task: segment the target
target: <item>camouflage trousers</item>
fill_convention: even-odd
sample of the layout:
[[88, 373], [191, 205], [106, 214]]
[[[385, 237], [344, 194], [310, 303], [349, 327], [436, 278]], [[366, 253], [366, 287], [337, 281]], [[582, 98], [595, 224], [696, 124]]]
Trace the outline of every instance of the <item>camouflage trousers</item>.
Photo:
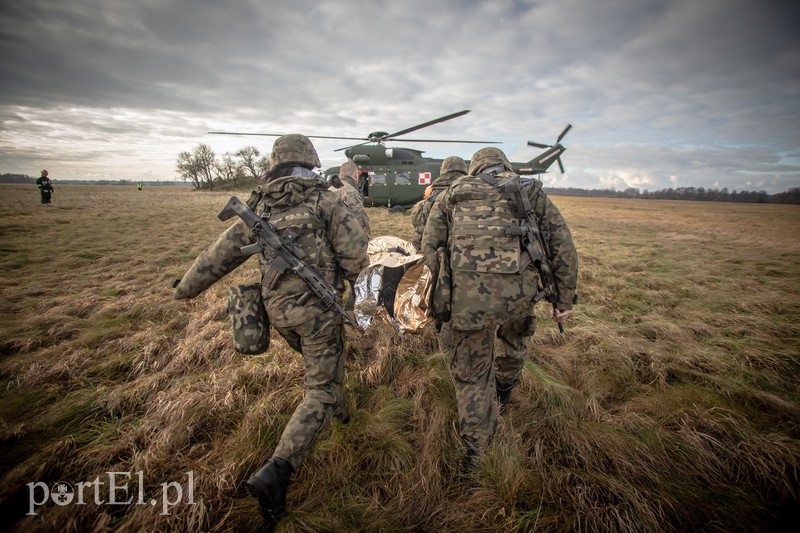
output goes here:
[[[532, 317], [520, 317], [500, 325], [477, 330], [461, 330], [452, 328], [449, 323], [443, 324], [439, 336], [440, 345], [446, 355], [454, 381], [458, 408], [460, 434], [467, 444], [479, 450], [484, 450], [490, 442], [496, 429], [498, 414], [498, 405], [496, 387], [506, 388], [514, 386], [519, 379], [527, 352], [526, 337], [532, 335], [535, 323]], [[495, 351], [495, 336], [499, 341]]]
[[305, 391], [303, 399], [297, 407], [282, 434], [273, 456], [287, 460], [296, 471], [310, 451], [326, 421], [332, 416], [343, 417], [347, 412], [347, 406], [344, 394], [344, 363], [343, 359], [344, 337], [344, 329], [342, 317], [333, 311], [326, 311], [313, 319], [296, 326], [275, 328], [293, 349], [302, 354], [305, 365], [304, 387]]

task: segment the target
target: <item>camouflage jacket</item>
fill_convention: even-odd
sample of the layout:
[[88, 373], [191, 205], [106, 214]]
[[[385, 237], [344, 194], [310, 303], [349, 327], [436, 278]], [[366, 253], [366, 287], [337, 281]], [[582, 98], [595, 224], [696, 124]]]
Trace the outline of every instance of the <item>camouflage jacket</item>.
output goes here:
[[[336, 194], [332, 193], [316, 175], [273, 178], [258, 188], [261, 196], [255, 210], [260, 216], [269, 211], [269, 220], [285, 237], [291, 235], [296, 243], [306, 254], [306, 263], [324, 276], [328, 283], [337, 285], [337, 290], [343, 290], [342, 278], [354, 282], [360, 271], [368, 265], [367, 252], [368, 239], [360, 221]], [[321, 314], [326, 308], [316, 296], [311, 296], [303, 306], [296, 302], [308, 289], [304, 281], [294, 272], [288, 271], [274, 280], [274, 271], [264, 256], [259, 255], [259, 265], [264, 277], [263, 296], [270, 323], [280, 327], [288, 327], [307, 321]]]
[[370, 238], [370, 223], [363, 204], [363, 199], [361, 195], [350, 179], [339, 177], [343, 184], [341, 188], [332, 187], [329, 189], [339, 197], [351, 211], [361, 225], [368, 239]]
[[413, 208], [410, 215], [415, 234], [411, 242], [418, 251], [420, 250], [423, 233], [428, 216], [433, 205], [437, 197], [457, 179], [465, 175], [460, 172], [448, 172], [437, 177], [432, 184], [432, 191], [429, 197], [418, 202]]
[[[495, 187], [474, 176], [465, 176], [453, 183], [433, 204], [423, 233], [422, 248], [426, 263], [434, 274], [438, 273], [437, 248], [444, 247], [449, 251], [452, 313], [453, 327], [459, 329], [476, 329], [504, 322], [511, 318], [531, 312], [530, 306], [537, 287], [538, 273], [531, 267], [519, 272], [523, 251], [519, 237], [508, 237], [505, 232], [506, 226], [517, 222], [508, 204]], [[557, 307], [561, 310], [571, 309], [577, 285], [578, 259], [571, 234], [563, 217], [544, 192], [540, 181], [533, 179], [526, 182], [525, 187], [540, 229], [550, 233], [550, 246], [553, 257], [552, 266], [559, 292]], [[509, 172], [503, 172], [497, 175], [499, 182], [515, 175]]]

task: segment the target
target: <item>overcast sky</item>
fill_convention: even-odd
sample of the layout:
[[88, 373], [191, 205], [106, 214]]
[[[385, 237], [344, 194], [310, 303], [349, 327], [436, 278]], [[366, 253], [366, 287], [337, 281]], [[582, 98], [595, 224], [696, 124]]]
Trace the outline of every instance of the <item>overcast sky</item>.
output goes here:
[[[392, 132], [468, 108], [472, 113], [414, 133], [417, 137], [496, 140], [513, 161], [528, 161], [541, 150], [526, 146], [527, 139], [551, 144], [568, 123], [575, 125], [564, 140], [566, 175], [555, 167], [543, 177], [545, 185], [656, 189], [684, 186], [781, 191], [800, 186], [800, 2], [771, 0], [510, 0], [276, 1], [241, 0], [0, 0], [0, 171], [36, 176], [46, 167], [53, 179], [177, 179], [174, 169], [178, 153], [206, 142], [220, 155], [251, 144], [268, 154], [273, 138], [208, 136], [214, 130], [360, 136], [379, 130]], [[457, 155], [468, 158], [479, 145], [406, 144], [436, 158]], [[344, 141], [315, 140], [324, 167], [342, 163]]]

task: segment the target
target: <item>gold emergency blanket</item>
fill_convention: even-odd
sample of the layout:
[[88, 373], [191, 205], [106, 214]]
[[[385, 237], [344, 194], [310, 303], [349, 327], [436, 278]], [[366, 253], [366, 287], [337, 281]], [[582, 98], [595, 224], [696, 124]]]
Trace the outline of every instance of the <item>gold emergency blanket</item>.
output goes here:
[[427, 315], [429, 292], [431, 288], [431, 272], [421, 259], [408, 268], [398, 284], [395, 297], [394, 310], [394, 316], [395, 320], [405, 332], [420, 330], [431, 320]]
[[[398, 266], [404, 262], [402, 258], [415, 255], [417, 251], [411, 243], [400, 238], [392, 236], [383, 236], [373, 238], [368, 242], [367, 254], [371, 265], [382, 263], [388, 266]], [[382, 262], [385, 258], [386, 262]]]
[[415, 331], [423, 327], [430, 319], [426, 317], [427, 305], [427, 293], [430, 289], [431, 281], [430, 272], [424, 264], [422, 255], [417, 253], [413, 245], [405, 240], [391, 236], [381, 236], [370, 240], [368, 247], [368, 256], [371, 264], [359, 274], [354, 288], [355, 294], [355, 316], [360, 326], [367, 329], [375, 318], [385, 321], [404, 332]]

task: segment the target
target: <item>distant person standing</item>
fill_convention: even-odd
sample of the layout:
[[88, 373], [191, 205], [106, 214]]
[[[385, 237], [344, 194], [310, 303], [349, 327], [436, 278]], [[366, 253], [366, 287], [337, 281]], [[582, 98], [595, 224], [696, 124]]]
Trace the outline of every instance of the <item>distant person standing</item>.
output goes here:
[[137, 182], [137, 187], [138, 191], [142, 191], [142, 182], [140, 181], [141, 182]]
[[41, 195], [41, 204], [51, 204], [51, 197], [54, 190], [51, 180], [48, 177], [49, 174], [47, 170], [41, 170], [41, 176], [36, 180], [36, 184], [40, 191]]

